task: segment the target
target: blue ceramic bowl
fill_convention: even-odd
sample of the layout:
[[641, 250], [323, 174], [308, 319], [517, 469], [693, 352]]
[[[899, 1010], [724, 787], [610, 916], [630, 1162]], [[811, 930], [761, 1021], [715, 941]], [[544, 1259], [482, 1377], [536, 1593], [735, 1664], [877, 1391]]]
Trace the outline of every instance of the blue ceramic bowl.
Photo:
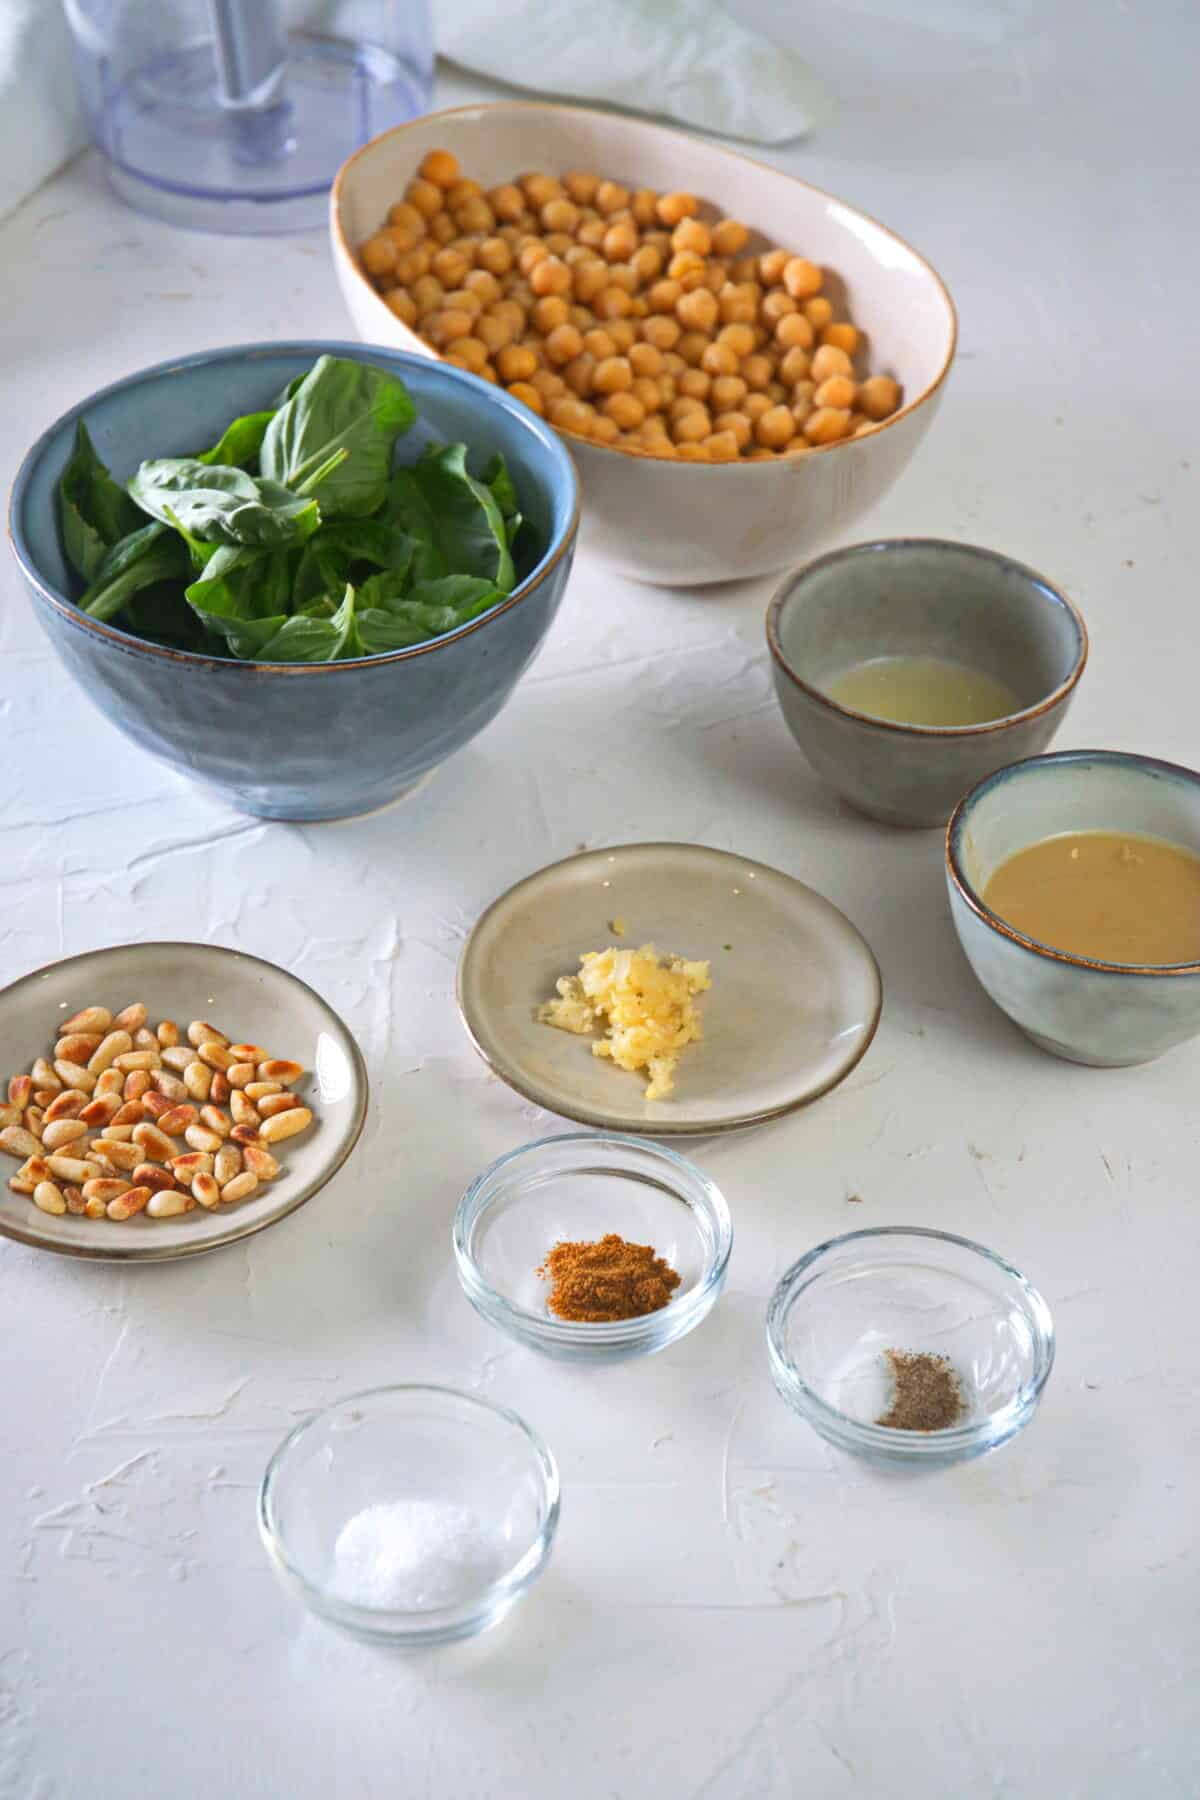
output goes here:
[[1158, 838], [1200, 855], [1200, 772], [1144, 756], [1113, 751], [1077, 750], [1028, 759], [991, 775], [966, 794], [951, 817], [946, 838], [946, 865], [951, 911], [959, 940], [972, 969], [990, 998], [1040, 1047], [1067, 1060], [1103, 1068], [1145, 1063], [1200, 1034], [1200, 963], [1149, 966], [1100, 962], [1038, 941], [1009, 925], [982, 898], [995, 869], [1016, 852], [1050, 837], [1095, 830]]
[[[136, 743], [253, 815], [291, 820], [316, 820], [364, 813], [398, 798], [481, 731], [498, 713], [540, 646], [559, 606], [573, 559], [579, 515], [578, 483], [571, 459], [557, 435], [503, 391], [448, 365], [383, 348], [315, 341], [237, 346], [161, 364], [103, 389], [65, 414], [33, 445], [18, 473], [10, 501], [10, 540], [44, 630], [84, 693]], [[233, 416], [267, 406], [286, 384], [325, 353], [370, 362], [404, 378], [420, 416], [401, 444], [401, 460], [414, 460], [429, 440], [465, 441], [480, 464], [498, 450], [507, 458], [524, 514], [545, 548], [539, 564], [502, 604], [456, 631], [407, 649], [335, 664], [295, 665], [251, 663], [161, 647], [83, 615], [68, 597], [73, 585], [59, 540], [54, 494], [81, 416], [112, 473], [125, 480], [146, 455], [184, 455], [216, 437]]]

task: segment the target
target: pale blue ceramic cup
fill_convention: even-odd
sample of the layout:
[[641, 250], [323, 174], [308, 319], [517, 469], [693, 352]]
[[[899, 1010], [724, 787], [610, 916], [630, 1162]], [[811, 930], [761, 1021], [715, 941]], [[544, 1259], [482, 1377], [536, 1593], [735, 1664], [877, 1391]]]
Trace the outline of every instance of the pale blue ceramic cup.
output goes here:
[[1147, 1062], [1200, 1033], [1200, 963], [1145, 967], [1099, 962], [1037, 942], [1006, 923], [985, 904], [982, 894], [998, 866], [1017, 851], [1046, 838], [1070, 832], [1103, 831], [1157, 837], [1200, 855], [1200, 773], [1148, 757], [1112, 751], [1078, 750], [1031, 758], [993, 774], [966, 794], [950, 819], [946, 841], [947, 880], [953, 921], [968, 961], [988, 995], [1040, 1048], [1077, 1063], [1111, 1068]]
[[[99, 391], [67, 412], [36, 441], [19, 470], [10, 502], [9, 537], [42, 627], [87, 698], [141, 747], [256, 816], [303, 821], [362, 814], [395, 800], [480, 732], [498, 714], [539, 648], [561, 603], [574, 553], [579, 514], [578, 483], [571, 458], [557, 435], [504, 391], [447, 364], [383, 348], [327, 341], [240, 345], [160, 364]], [[113, 475], [125, 480], [147, 455], [182, 455], [218, 438], [231, 418], [266, 406], [324, 353], [389, 368], [406, 382], [417, 407], [418, 422], [402, 441], [400, 461], [413, 461], [430, 440], [467, 442], [476, 468], [499, 450], [507, 459], [522, 510], [542, 548], [537, 564], [504, 602], [459, 629], [422, 644], [369, 658], [328, 664], [256, 664], [163, 647], [82, 614], [69, 596], [74, 591], [59, 537], [54, 493], [81, 417]]]

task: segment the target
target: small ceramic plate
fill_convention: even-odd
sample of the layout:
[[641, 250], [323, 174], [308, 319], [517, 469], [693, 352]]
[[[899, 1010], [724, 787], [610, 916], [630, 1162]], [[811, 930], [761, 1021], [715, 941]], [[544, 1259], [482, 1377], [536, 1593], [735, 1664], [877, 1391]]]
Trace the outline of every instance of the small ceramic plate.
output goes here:
[[308, 1072], [293, 1088], [315, 1112], [309, 1131], [280, 1145], [281, 1174], [245, 1200], [210, 1212], [200, 1207], [177, 1217], [155, 1220], [143, 1214], [121, 1223], [72, 1215], [48, 1216], [6, 1184], [20, 1162], [0, 1153], [0, 1234], [35, 1247], [75, 1256], [118, 1261], [160, 1261], [201, 1253], [249, 1236], [291, 1213], [326, 1184], [347, 1159], [363, 1127], [369, 1090], [365, 1068], [357, 1043], [336, 1013], [303, 981], [266, 961], [222, 946], [168, 942], [116, 946], [79, 955], [27, 975], [0, 992], [0, 1074], [26, 1073], [37, 1056], [51, 1056], [59, 1022], [87, 1005], [104, 1005], [114, 1012], [139, 999], [148, 1006], [151, 1026], [164, 1017], [176, 1020], [182, 1036], [191, 1020], [204, 1019], [241, 1041], [263, 1044], [273, 1055], [301, 1062]]
[[[465, 944], [458, 971], [459, 1008], [477, 1050], [501, 1078], [528, 1099], [557, 1114], [594, 1127], [663, 1136], [712, 1133], [759, 1123], [815, 1100], [843, 1080], [867, 1051], [878, 1023], [882, 999], [879, 969], [867, 943], [841, 912], [812, 889], [774, 869], [725, 852], [679, 843], [653, 843], [589, 852], [549, 867], [513, 887], [483, 914]], [[661, 952], [710, 961], [713, 986], [700, 1000], [705, 1036], [681, 1054], [670, 1099], [646, 1102], [645, 1079], [592, 1055], [591, 1042], [537, 1022], [537, 1006], [554, 995], [556, 978], [578, 971], [580, 953], [615, 943], [629, 948], [652, 942]]]

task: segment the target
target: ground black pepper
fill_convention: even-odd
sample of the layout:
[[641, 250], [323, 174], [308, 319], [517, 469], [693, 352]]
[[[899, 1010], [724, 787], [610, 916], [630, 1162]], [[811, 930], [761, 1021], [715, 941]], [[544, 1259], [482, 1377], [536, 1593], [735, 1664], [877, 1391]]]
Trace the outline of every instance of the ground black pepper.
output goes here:
[[889, 1349], [885, 1354], [894, 1379], [894, 1391], [889, 1409], [875, 1422], [895, 1429], [929, 1432], [946, 1428], [958, 1422], [964, 1409], [963, 1397], [957, 1373], [945, 1356]]

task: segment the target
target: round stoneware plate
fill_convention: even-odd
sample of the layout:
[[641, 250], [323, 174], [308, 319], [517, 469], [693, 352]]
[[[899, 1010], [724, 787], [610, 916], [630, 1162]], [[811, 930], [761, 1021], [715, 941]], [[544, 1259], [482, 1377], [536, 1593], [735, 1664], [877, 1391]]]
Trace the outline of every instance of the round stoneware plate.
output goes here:
[[[545, 869], [514, 886], [483, 914], [465, 944], [458, 971], [458, 1003], [473, 1043], [494, 1072], [526, 1098], [557, 1114], [596, 1127], [662, 1136], [709, 1133], [749, 1126], [805, 1105], [830, 1090], [856, 1066], [872, 1041], [881, 1010], [881, 981], [875, 958], [859, 932], [826, 898], [777, 870], [725, 852], [687, 844], [653, 843], [587, 852]], [[659, 951], [710, 961], [713, 987], [700, 998], [705, 1038], [682, 1051], [669, 1099], [646, 1102], [644, 1073], [631, 1074], [592, 1054], [591, 1041], [537, 1022], [537, 1006], [554, 995], [557, 977], [578, 972], [580, 953], [615, 943], [628, 948], [653, 943]]]
[[176, 1021], [184, 1042], [188, 1022], [202, 1018], [238, 1041], [260, 1043], [274, 1056], [302, 1062], [307, 1073], [292, 1088], [315, 1113], [311, 1128], [279, 1145], [280, 1175], [240, 1203], [159, 1220], [140, 1215], [122, 1223], [73, 1215], [47, 1216], [6, 1184], [20, 1162], [0, 1152], [0, 1234], [33, 1246], [75, 1256], [122, 1261], [159, 1261], [200, 1253], [248, 1236], [293, 1212], [323, 1186], [346, 1161], [363, 1127], [368, 1095], [367, 1076], [359, 1048], [339, 1016], [303, 981], [264, 960], [221, 946], [167, 942], [117, 946], [82, 954], [26, 975], [0, 993], [0, 1092], [11, 1074], [26, 1073], [37, 1056], [51, 1056], [59, 1022], [88, 1005], [104, 1005], [114, 1013], [139, 999], [147, 1005], [151, 1028], [163, 1017]]

